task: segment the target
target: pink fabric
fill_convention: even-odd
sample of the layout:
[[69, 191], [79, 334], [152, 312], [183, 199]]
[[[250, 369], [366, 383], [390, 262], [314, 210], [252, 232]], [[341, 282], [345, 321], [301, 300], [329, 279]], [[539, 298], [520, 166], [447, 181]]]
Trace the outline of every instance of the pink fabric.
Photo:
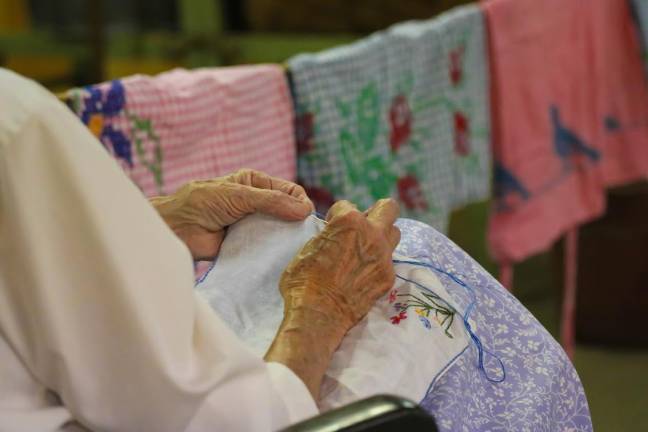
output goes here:
[[[284, 71], [277, 64], [220, 68], [209, 68], [190, 71], [179, 69], [153, 77], [138, 75], [121, 80], [125, 101], [118, 113], [111, 112], [107, 98], [111, 98], [110, 89], [115, 83], [106, 83], [76, 91], [78, 102], [73, 108], [99, 137], [107, 149], [117, 156], [119, 152], [105, 132], [107, 125], [123, 133], [132, 145], [132, 159], [116, 157], [126, 172], [147, 196], [174, 192], [178, 187], [191, 180], [212, 178], [230, 173], [240, 168], [253, 168], [281, 178], [294, 180], [296, 172], [292, 103]], [[137, 154], [136, 141], [140, 137], [148, 161], [153, 161], [157, 137], [162, 154], [162, 179], [157, 181], [152, 171]], [[94, 108], [101, 113], [88, 113], [88, 96], [92, 90], [102, 92], [103, 104]], [[143, 132], [135, 127], [135, 118], [150, 124], [151, 133]]]
[[578, 253], [578, 228], [573, 228], [568, 231], [565, 237], [564, 248], [564, 289], [562, 306], [560, 336], [562, 345], [569, 358], [573, 361], [575, 349], [575, 320], [577, 295]]
[[644, 55], [636, 22], [632, 17], [630, 1], [604, 0], [597, 0], [599, 7], [593, 8], [594, 22], [597, 28], [607, 28], [608, 32], [594, 32], [593, 39], [598, 53], [596, 66], [600, 74], [600, 96], [597, 100], [597, 112], [604, 116], [621, 120], [619, 133], [603, 133], [601, 140], [605, 146], [606, 157], [602, 165], [604, 182], [608, 186], [616, 186], [648, 177], [648, 87], [643, 59]]
[[495, 208], [489, 224], [489, 242], [493, 255], [502, 262], [516, 262], [547, 248], [567, 230], [602, 214], [605, 208], [605, 188], [648, 177], [648, 89], [641, 60], [640, 46], [626, 1], [617, 0], [491, 0], [482, 3], [489, 26], [492, 93], [493, 150], [495, 162]]
[[514, 274], [514, 266], [509, 263], [500, 263], [500, 273], [498, 279], [501, 285], [505, 287], [507, 290], [512, 292], [513, 288]]

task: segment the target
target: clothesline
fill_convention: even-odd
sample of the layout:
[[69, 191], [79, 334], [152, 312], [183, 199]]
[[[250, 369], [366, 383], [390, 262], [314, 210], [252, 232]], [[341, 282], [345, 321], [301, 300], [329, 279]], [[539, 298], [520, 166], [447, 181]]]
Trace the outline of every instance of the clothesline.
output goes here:
[[[71, 108], [99, 139], [146, 195], [169, 193], [186, 181], [223, 175], [243, 166], [301, 182], [321, 212], [338, 199], [349, 199], [364, 207], [380, 197], [391, 196], [400, 201], [404, 216], [425, 221], [444, 233], [452, 210], [473, 202], [493, 200], [487, 243], [512, 287], [512, 264], [546, 249], [561, 236], [605, 212], [605, 188], [644, 179], [648, 176], [648, 135], [644, 119], [648, 117], [648, 89], [639, 38], [628, 2], [601, 0], [493, 0], [454, 9], [433, 19], [400, 24], [350, 44], [314, 54], [301, 54], [280, 65], [246, 66], [171, 72], [154, 77], [136, 76], [70, 91], [65, 96]], [[576, 275], [576, 248], [566, 273]], [[573, 276], [566, 295], [575, 297], [576, 280]], [[636, 14], [648, 23], [648, 12]], [[641, 13], [642, 2], [634, 2]]]

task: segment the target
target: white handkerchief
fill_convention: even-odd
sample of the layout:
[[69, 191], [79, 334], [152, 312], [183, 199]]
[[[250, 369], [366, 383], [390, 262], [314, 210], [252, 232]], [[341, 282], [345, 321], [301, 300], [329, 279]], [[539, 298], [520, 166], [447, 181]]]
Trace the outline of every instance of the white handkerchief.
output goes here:
[[[419, 401], [470, 343], [462, 322], [461, 314], [432, 270], [407, 264], [395, 264], [396, 274], [410, 281], [397, 278], [393, 288], [375, 304], [366, 317], [347, 334], [333, 358], [322, 385], [319, 407], [324, 410], [339, 406], [380, 393], [388, 393]], [[197, 290], [240, 338], [259, 355], [263, 356], [271, 344], [283, 318], [283, 301], [278, 289], [279, 280], [284, 269], [305, 243], [323, 229], [325, 223], [312, 215], [303, 222], [286, 222], [260, 215], [252, 215], [230, 227], [214, 266], [196, 286]], [[395, 256], [403, 261], [408, 258]]]

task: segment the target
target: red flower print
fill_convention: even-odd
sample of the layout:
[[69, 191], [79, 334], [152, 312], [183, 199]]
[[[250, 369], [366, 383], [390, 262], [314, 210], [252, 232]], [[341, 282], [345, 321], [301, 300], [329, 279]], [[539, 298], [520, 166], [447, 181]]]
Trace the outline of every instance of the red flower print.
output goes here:
[[403, 145], [407, 142], [411, 134], [412, 118], [412, 114], [406, 97], [402, 95], [398, 95], [393, 99], [389, 114], [389, 118], [391, 126], [390, 143], [391, 149], [394, 153]]
[[402, 311], [397, 315], [395, 315], [390, 318], [392, 323], [393, 324], [397, 325], [398, 324], [403, 320], [407, 319], [407, 316], [406, 311]]
[[454, 115], [455, 153], [461, 156], [465, 156], [470, 153], [469, 130], [469, 122], [468, 118], [459, 112], [455, 112]]
[[393, 303], [396, 299], [397, 298], [397, 294], [396, 290], [392, 290], [389, 295], [389, 299], [388, 297], [389, 303]]
[[400, 201], [409, 209], [415, 209], [426, 210], [428, 209], [428, 205], [422, 193], [418, 179], [414, 175], [410, 174], [397, 180], [397, 185]]
[[449, 73], [450, 79], [453, 85], [453, 86], [457, 86], [460, 82], [463, 76], [463, 58], [464, 48], [465, 47], [461, 46], [455, 50], [450, 52], [449, 59], [450, 60]]
[[315, 146], [314, 137], [314, 113], [307, 112], [296, 117], [296, 138], [298, 153], [301, 154], [307, 153], [313, 150]]
[[297, 182], [304, 187], [307, 195], [313, 202], [316, 208], [317, 212], [321, 214], [325, 214], [328, 210], [335, 202], [335, 198], [333, 194], [329, 191], [325, 189], [320, 187], [312, 186], [305, 185], [301, 179], [298, 179]]

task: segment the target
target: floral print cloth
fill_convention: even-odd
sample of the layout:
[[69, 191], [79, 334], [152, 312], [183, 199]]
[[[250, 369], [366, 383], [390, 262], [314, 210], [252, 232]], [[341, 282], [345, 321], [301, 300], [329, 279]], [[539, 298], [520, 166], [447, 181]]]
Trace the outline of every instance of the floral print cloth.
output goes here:
[[[505, 378], [501, 383], [489, 382], [478, 367], [479, 359], [477, 347], [473, 343], [439, 380], [421, 405], [435, 416], [440, 431], [481, 431], [485, 432], [532, 431], [563, 432], [592, 431], [591, 417], [583, 387], [574, 368], [558, 343], [526, 309], [472, 258], [443, 235], [427, 225], [413, 220], [401, 219], [397, 223], [403, 235], [397, 252], [430, 264], [458, 277], [471, 287], [475, 295], [475, 307], [472, 312], [473, 330], [489, 353], [485, 357], [485, 370], [491, 375], [497, 374], [498, 366], [495, 355], [501, 360], [505, 369]], [[463, 310], [473, 299], [468, 291], [445, 275], [440, 274], [439, 279], [458, 307]]]
[[242, 168], [254, 168], [274, 176], [294, 180], [296, 170], [292, 104], [284, 71], [279, 65], [259, 65], [221, 68], [208, 68], [191, 71], [178, 69], [155, 76], [138, 75], [69, 91], [66, 97], [69, 106], [99, 139], [146, 196], [171, 193], [188, 181], [225, 175]]
[[465, 204], [488, 198], [490, 189], [490, 166], [487, 58], [483, 15], [477, 5], [457, 9], [431, 20], [401, 24], [352, 44], [315, 54], [302, 54], [289, 61], [297, 116], [298, 176], [322, 213], [337, 199], [348, 199], [365, 209], [377, 199], [392, 196], [400, 201], [403, 215], [422, 220], [445, 232], [450, 210]]

